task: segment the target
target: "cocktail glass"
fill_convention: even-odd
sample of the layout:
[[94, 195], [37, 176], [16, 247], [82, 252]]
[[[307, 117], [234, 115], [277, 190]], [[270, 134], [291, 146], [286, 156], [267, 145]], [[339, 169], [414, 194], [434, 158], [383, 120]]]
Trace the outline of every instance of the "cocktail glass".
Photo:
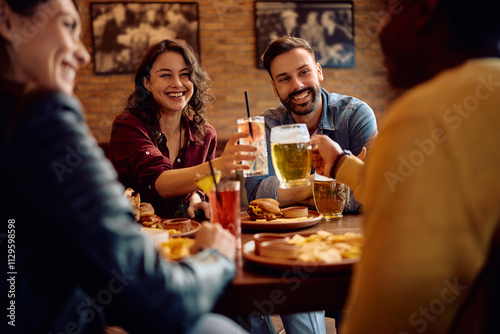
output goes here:
[[240, 139], [240, 144], [251, 145], [257, 148], [256, 154], [256, 159], [251, 161], [249, 160], [243, 160], [243, 165], [247, 165], [251, 168], [243, 171], [243, 176], [251, 176], [266, 175], [269, 173], [268, 168], [266, 136], [264, 124], [264, 117], [262, 116], [249, 117], [237, 119], [238, 132], [250, 133], [250, 128], [249, 124], [251, 124], [252, 136], [247, 138]]
[[235, 236], [237, 244], [237, 249], [241, 249], [241, 231], [240, 198], [240, 182], [232, 180], [223, 180], [218, 183], [218, 196], [214, 188], [209, 192], [209, 198], [211, 213], [211, 223], [220, 223], [222, 227], [230, 231]]

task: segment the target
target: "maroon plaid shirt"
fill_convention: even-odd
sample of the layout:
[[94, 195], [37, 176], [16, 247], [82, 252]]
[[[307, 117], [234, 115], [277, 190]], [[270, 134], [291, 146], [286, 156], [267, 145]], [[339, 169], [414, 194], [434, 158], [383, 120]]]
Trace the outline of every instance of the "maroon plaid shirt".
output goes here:
[[167, 199], [160, 197], [155, 188], [155, 183], [160, 174], [168, 170], [195, 166], [215, 158], [217, 141], [215, 129], [210, 124], [205, 125], [206, 131], [203, 144], [195, 141], [196, 128], [193, 121], [183, 116], [181, 120], [183, 128], [187, 130], [188, 142], [181, 150], [173, 163], [169, 158], [168, 148], [159, 148], [152, 139], [148, 131], [145, 123], [132, 113], [126, 112], [117, 116], [113, 124], [110, 143], [110, 158], [118, 173], [120, 181], [127, 187], [131, 188], [140, 193], [142, 201], [151, 203], [155, 209], [156, 214], [162, 217], [173, 216], [178, 209], [179, 204], [187, 203], [191, 197], [192, 193]]

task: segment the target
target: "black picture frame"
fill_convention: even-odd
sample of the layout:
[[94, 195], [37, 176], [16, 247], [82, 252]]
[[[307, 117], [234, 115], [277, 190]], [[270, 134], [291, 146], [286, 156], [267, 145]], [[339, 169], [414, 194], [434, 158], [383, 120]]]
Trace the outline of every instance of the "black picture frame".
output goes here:
[[194, 2], [95, 2], [90, 4], [92, 27], [94, 63], [94, 73], [99, 74], [124, 74], [135, 73], [146, 50], [151, 44], [164, 39], [176, 39], [186, 41], [199, 57], [199, 18], [198, 3]]
[[355, 66], [354, 39], [354, 6], [353, 1], [333, 1], [325, 2], [303, 1], [255, 1], [255, 19], [257, 68], [263, 68], [262, 57], [269, 43], [275, 39], [284, 35], [290, 35], [303, 38], [308, 41], [315, 53], [316, 61], [326, 68], [350, 68]]

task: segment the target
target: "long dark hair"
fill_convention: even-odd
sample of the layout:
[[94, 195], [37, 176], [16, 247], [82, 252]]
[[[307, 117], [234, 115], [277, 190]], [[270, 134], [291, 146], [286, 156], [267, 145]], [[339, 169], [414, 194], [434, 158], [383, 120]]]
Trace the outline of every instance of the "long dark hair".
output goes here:
[[[16, 13], [22, 16], [26, 17], [30, 16], [34, 14], [38, 6], [42, 5], [51, 1], [52, 0], [5, 0], [10, 9]], [[10, 43], [1, 36], [0, 37], [0, 81], [3, 82], [13, 81], [14, 79], [13, 71], [12, 67], [7, 50], [7, 44]], [[75, 7], [78, 12], [78, 0], [73, 0]]]
[[186, 43], [179, 41], [167, 39], [151, 46], [147, 51], [135, 75], [135, 88], [132, 94], [128, 97], [126, 111], [133, 113], [146, 123], [153, 138], [158, 146], [162, 144], [164, 140], [158, 126], [161, 115], [159, 105], [153, 98], [152, 94], [148, 94], [143, 82], [143, 78], [150, 79], [150, 71], [154, 63], [160, 55], [166, 52], [174, 52], [180, 54], [183, 58], [188, 68], [191, 82], [193, 82], [194, 90], [193, 95], [182, 112], [183, 115], [193, 120], [198, 130], [195, 138], [197, 142], [202, 142], [205, 134], [205, 125], [207, 121], [205, 117], [206, 108], [210, 103], [214, 96], [210, 94], [211, 81], [206, 72], [201, 68], [196, 55], [191, 47]]

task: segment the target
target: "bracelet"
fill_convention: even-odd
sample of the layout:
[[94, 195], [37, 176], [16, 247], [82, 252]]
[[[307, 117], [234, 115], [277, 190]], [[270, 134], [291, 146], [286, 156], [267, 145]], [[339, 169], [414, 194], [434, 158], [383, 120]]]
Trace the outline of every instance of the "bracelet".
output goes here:
[[344, 155], [349, 156], [353, 154], [348, 150], [346, 150], [344, 149], [337, 157], [334, 162], [333, 166], [330, 173], [330, 177], [334, 179], [335, 179], [335, 171], [340, 160]]
[[206, 201], [206, 194], [204, 192], [200, 190], [196, 190], [196, 192], [199, 196], [201, 200], [202, 201]]

